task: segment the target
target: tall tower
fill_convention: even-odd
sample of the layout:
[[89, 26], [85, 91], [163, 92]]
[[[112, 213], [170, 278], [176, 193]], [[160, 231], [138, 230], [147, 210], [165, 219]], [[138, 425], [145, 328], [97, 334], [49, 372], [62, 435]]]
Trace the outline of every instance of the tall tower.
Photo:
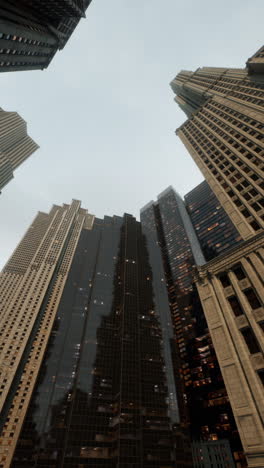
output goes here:
[[79, 22], [81, 18], [85, 16], [85, 12], [92, 0], [75, 0], [71, 1], [65, 0], [37, 0], [33, 2], [29, 0], [0, 0], [0, 18], [1, 22], [0, 41], [0, 72], [9, 71], [15, 71], [41, 69], [47, 68], [50, 62], [58, 50], [64, 47]]
[[177, 95], [176, 100], [189, 118], [176, 132], [185, 145], [226, 212], [233, 222], [244, 241], [230, 250], [197, 269], [196, 279], [199, 293], [237, 424], [248, 461], [249, 467], [264, 467], [264, 402], [263, 398], [264, 352], [263, 326], [264, 320], [264, 290], [263, 286], [264, 268], [264, 177], [264, 113], [263, 109], [264, 95], [263, 47], [247, 62], [247, 69], [200, 68], [195, 73], [183, 71], [170, 84]]
[[263, 104], [264, 100], [264, 74], [258, 73], [249, 74], [248, 69], [205, 68], [193, 72], [181, 71], [171, 83], [172, 88], [177, 95], [176, 100], [189, 118], [176, 132], [183, 142], [214, 192], [244, 240], [253, 236], [264, 227], [264, 187], [263, 176], [264, 164], [263, 160], [264, 150], [263, 130], [264, 120]]
[[[218, 250], [220, 242], [222, 249], [228, 249], [228, 238], [231, 233], [233, 243], [238, 242], [233, 235], [238, 234], [224, 211], [206, 183], [202, 183], [192, 192], [185, 197], [189, 200], [186, 204], [173, 188], [169, 187], [160, 194], [156, 202], [152, 201], [141, 209], [141, 221], [143, 226], [157, 235], [157, 242], [161, 249], [166, 277], [174, 334], [177, 344], [175, 360], [175, 372], [178, 388], [182, 395], [179, 407], [182, 419], [189, 425], [193, 444], [194, 460], [200, 467], [206, 467], [207, 456], [206, 451], [210, 452], [212, 466], [217, 467], [219, 462], [221, 467], [234, 466], [230, 448], [221, 462], [217, 457], [213, 463], [214, 456], [223, 452], [223, 439], [229, 439], [234, 458], [237, 462], [237, 467], [241, 467], [241, 462], [244, 457], [229, 401], [218, 364], [193, 277], [194, 268], [196, 264], [201, 265], [205, 264], [205, 255], [209, 254], [214, 257], [219, 254]], [[218, 225], [227, 217], [224, 232], [228, 237], [219, 234]], [[195, 212], [200, 218], [191, 217]]]
[[188, 439], [180, 422], [177, 390], [174, 382], [172, 357], [173, 341], [171, 336], [170, 313], [160, 253], [157, 245], [150, 235], [143, 234], [140, 223], [131, 216], [96, 218], [81, 207], [77, 200], [70, 205], [54, 206], [49, 214], [39, 213], [1, 273], [0, 283], [2, 300], [1, 305], [1, 414], [0, 463], [3, 468], [12, 468], [52, 466], [58, 468], [74, 466], [120, 466], [149, 467], [192, 466]]
[[1, 109], [0, 110], [0, 192], [6, 184], [14, 177], [13, 174], [14, 170], [28, 158], [32, 153], [38, 149], [38, 145], [27, 135], [27, 123], [15, 112], [7, 112]]

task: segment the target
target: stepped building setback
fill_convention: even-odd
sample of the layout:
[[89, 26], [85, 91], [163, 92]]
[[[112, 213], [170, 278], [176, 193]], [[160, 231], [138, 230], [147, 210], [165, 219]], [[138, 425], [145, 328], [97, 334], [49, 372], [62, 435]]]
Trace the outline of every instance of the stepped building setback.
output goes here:
[[78, 24], [81, 18], [85, 16], [85, 12], [92, 0], [0, 0], [0, 72], [9, 71], [16, 71], [40, 69], [42, 70], [48, 67], [56, 52], [64, 47]]
[[200, 68], [194, 72], [181, 71], [172, 82], [171, 86], [176, 95], [176, 101], [187, 115], [188, 119], [176, 132], [183, 142], [244, 241], [205, 264], [197, 267], [196, 282], [213, 342], [248, 462], [249, 467], [264, 467], [264, 400], [263, 396], [264, 372], [264, 342], [263, 335], [264, 313], [264, 179], [264, 90], [263, 47], [248, 61], [246, 69], [208, 68]]
[[27, 123], [15, 112], [7, 112], [0, 108], [0, 192], [14, 176], [13, 174], [15, 169], [21, 164], [39, 148], [37, 144], [27, 135]]

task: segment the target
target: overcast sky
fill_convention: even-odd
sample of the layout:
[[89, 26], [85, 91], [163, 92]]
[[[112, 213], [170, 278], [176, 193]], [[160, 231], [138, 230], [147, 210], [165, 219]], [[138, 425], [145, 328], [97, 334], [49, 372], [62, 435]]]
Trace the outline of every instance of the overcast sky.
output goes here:
[[0, 267], [5, 263], [38, 211], [48, 211], [53, 203], [69, 202], [73, 198], [82, 200], [82, 205], [97, 216], [130, 213], [138, 217], [140, 208], [171, 184], [183, 195], [204, 180], [174, 131], [185, 120], [185, 116], [175, 103], [169, 83], [181, 69], [194, 70], [200, 66], [244, 67], [245, 62], [263, 43], [264, 0], [223, 0], [216, 2], [208, 0], [93, 0], [87, 11], [87, 18], [82, 20], [64, 50], [57, 53], [48, 69], [41, 71], [1, 73], [1, 107], [5, 110], [19, 112], [28, 123], [28, 133], [41, 147], [15, 173], [15, 177], [3, 190], [0, 200]]

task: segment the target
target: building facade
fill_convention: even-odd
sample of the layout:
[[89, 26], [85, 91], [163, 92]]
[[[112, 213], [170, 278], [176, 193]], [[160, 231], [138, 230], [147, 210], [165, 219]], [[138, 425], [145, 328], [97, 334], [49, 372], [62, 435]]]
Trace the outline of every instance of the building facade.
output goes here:
[[264, 191], [263, 172], [264, 164], [263, 160], [264, 152], [263, 132], [264, 116], [263, 110], [264, 96], [264, 75], [260, 73], [249, 74], [247, 69], [234, 69], [202, 68], [194, 72], [181, 71], [171, 83], [172, 88], [177, 95], [176, 99], [189, 118], [176, 132], [181, 139], [239, 232], [243, 239], [248, 239], [264, 228]]
[[39, 213], [2, 272], [0, 277], [1, 301], [1, 415], [0, 464], [1, 468], [34, 466], [73, 467], [97, 466], [118, 467], [191, 467], [191, 450], [184, 426], [180, 422], [177, 391], [174, 379], [172, 357], [173, 343], [170, 313], [160, 251], [153, 238], [142, 231], [141, 224], [131, 216], [96, 218], [81, 207], [77, 200], [70, 205], [54, 206], [49, 214]]
[[249, 467], [263, 467], [263, 450], [264, 446], [263, 437], [263, 406], [264, 362], [263, 353], [264, 349], [263, 328], [264, 321], [263, 270], [264, 265], [263, 250], [263, 232], [234, 249], [226, 255], [221, 255], [204, 266], [199, 268], [197, 274], [197, 285], [210, 332], [227, 390], [248, 462]]
[[33, 2], [28, 0], [0, 0], [0, 71], [19, 71], [26, 70], [43, 69], [47, 68], [57, 51], [64, 47], [82, 17], [84, 17], [91, 0], [76, 0], [72, 1], [64, 0], [51, 1], [39, 0]]
[[[201, 442], [201, 454], [205, 446], [222, 453], [222, 446], [229, 448], [217, 462], [212, 459], [212, 467], [246, 466], [239, 436], [217, 359], [196, 287], [193, 276], [195, 265], [203, 265], [206, 261], [204, 255], [209, 252], [207, 245], [210, 239], [211, 250], [210, 254], [215, 256], [219, 253], [213, 247], [219, 244], [219, 230], [213, 228], [215, 224], [215, 219], [210, 219], [211, 210], [216, 208], [219, 204], [213, 198], [208, 206], [208, 211], [203, 210], [203, 199], [208, 201], [209, 188], [202, 184], [195, 189], [199, 195], [192, 193], [187, 198], [187, 205], [173, 188], [169, 187], [158, 196], [157, 202], [151, 201], [141, 211], [141, 223], [149, 230], [156, 233], [158, 245], [161, 249], [166, 277], [174, 333], [177, 344], [177, 355], [175, 360], [177, 386], [181, 392], [180, 406], [181, 416], [189, 427], [193, 445], [197, 448]], [[199, 211], [199, 225], [206, 224], [205, 234], [202, 230], [198, 241], [199, 226], [188, 214], [187, 207], [194, 212]], [[229, 233], [234, 231], [238, 235], [228, 218], [224, 232]], [[199, 459], [199, 466], [206, 467], [205, 458], [202, 454]], [[221, 239], [223, 247], [227, 248], [227, 240], [222, 233]], [[224, 211], [221, 207], [218, 211], [220, 221], [222, 213], [226, 216]], [[203, 251], [199, 242], [204, 246]], [[198, 449], [194, 453], [200, 453]]]
[[264, 211], [264, 113], [263, 109], [264, 95], [264, 76], [261, 64], [263, 60], [263, 47], [247, 63], [247, 69], [200, 68], [195, 73], [184, 71], [178, 74], [171, 84], [174, 91], [177, 95], [176, 100], [187, 115], [188, 119], [176, 132], [185, 145], [221, 204], [241, 235], [243, 242], [197, 269], [196, 281], [209, 329], [225, 383], [248, 462], [249, 467], [264, 467], [264, 401], [263, 397], [264, 345], [263, 333], [264, 311], [263, 283]]
[[264, 46], [262, 46], [253, 56], [249, 58], [246, 64], [248, 69], [249, 73], [257, 73], [264, 74]]
[[227, 440], [221, 440], [221, 442], [210, 442], [210, 444], [203, 442], [194, 442], [192, 446], [193, 460], [193, 464], [194, 468], [201, 468], [213, 466], [228, 466], [227, 463], [229, 463], [229, 445]]
[[0, 108], [0, 192], [14, 176], [14, 170], [38, 149], [38, 145], [27, 135], [27, 123], [15, 112], [7, 112]]
[[208, 261], [213, 258], [229, 249], [234, 245], [241, 241], [242, 239], [234, 225], [230, 221], [228, 216], [206, 181], [204, 181], [184, 196], [185, 204], [187, 211], [189, 215], [206, 261]]

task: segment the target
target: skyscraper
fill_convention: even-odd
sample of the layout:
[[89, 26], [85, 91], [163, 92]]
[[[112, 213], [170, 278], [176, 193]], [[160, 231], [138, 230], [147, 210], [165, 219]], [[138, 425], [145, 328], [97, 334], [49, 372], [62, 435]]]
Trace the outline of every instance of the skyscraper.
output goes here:
[[264, 403], [263, 397], [264, 353], [263, 327], [264, 319], [264, 290], [263, 286], [264, 268], [263, 246], [264, 242], [264, 184], [263, 179], [264, 157], [264, 113], [263, 108], [264, 96], [263, 47], [247, 63], [247, 68], [241, 69], [202, 68], [193, 73], [184, 71], [178, 74], [170, 85], [177, 94], [176, 100], [189, 118], [176, 132], [180, 137], [223, 207], [235, 225], [244, 241], [223, 254], [197, 269], [196, 281], [205, 314], [243, 445], [250, 467], [264, 467], [264, 434], [263, 425]]
[[0, 466], [17, 468], [32, 466], [74, 467], [97, 466], [118, 467], [158, 467], [191, 466], [188, 439], [180, 422], [177, 390], [174, 382], [172, 356], [173, 342], [171, 321], [160, 251], [151, 234], [144, 234], [140, 224], [132, 216], [96, 218], [80, 207], [80, 202], [74, 200], [71, 205], [54, 206], [49, 214], [39, 213], [3, 270], [0, 280], [1, 296], [1, 411]]
[[92, 0], [58, 0], [52, 1], [48, 0], [38, 0], [33, 2], [29, 0], [0, 0], [0, 18], [1, 22], [0, 35], [0, 71], [12, 71], [42, 69], [47, 68], [50, 62], [58, 50], [64, 47], [81, 18], [85, 16], [85, 12]]
[[27, 135], [27, 123], [15, 112], [7, 112], [0, 108], [0, 192], [6, 184], [14, 177], [13, 173], [15, 169], [27, 159], [32, 153], [38, 149], [38, 145]]
[[177, 95], [176, 100], [189, 118], [176, 132], [184, 143], [209, 184], [240, 233], [243, 239], [248, 239], [264, 228], [264, 203], [263, 198], [264, 192], [263, 171], [264, 165], [263, 161], [264, 149], [263, 136], [264, 114], [263, 110], [264, 94], [264, 74], [258, 73], [249, 74], [247, 69], [202, 68], [194, 72], [181, 71], [171, 83], [172, 88]]
[[[227, 240], [223, 233], [234, 233], [238, 234], [228, 217], [221, 237], [216, 225], [215, 216], [211, 219], [211, 209], [213, 214], [219, 204], [210, 194], [210, 188], [202, 182], [187, 198], [191, 214], [199, 210], [199, 224], [194, 217], [194, 227], [185, 205], [182, 199], [173, 188], [169, 187], [158, 196], [157, 202], [152, 201], [141, 209], [141, 221], [143, 226], [156, 234], [162, 252], [165, 271], [174, 332], [177, 343], [176, 377], [178, 389], [183, 393], [180, 402], [184, 403], [180, 410], [190, 428], [194, 451], [194, 460], [200, 463], [194, 466], [207, 467], [202, 457], [196, 459], [196, 455], [206, 449], [210, 453], [215, 451], [217, 460], [217, 453], [221, 453], [226, 445], [223, 439], [229, 439], [234, 458], [237, 462], [237, 467], [246, 466], [241, 464], [244, 457], [236, 426], [213, 346], [197, 291], [193, 276], [195, 264], [201, 265], [206, 263], [201, 247], [203, 245], [205, 254], [218, 255], [217, 246], [221, 241], [223, 248], [227, 248]], [[229, 447], [229, 456], [226, 452], [220, 465], [220, 459], [211, 466], [218, 467], [217, 462], [221, 467], [234, 466]], [[225, 213], [221, 206], [217, 213], [221, 222]], [[205, 210], [203, 201], [208, 201], [208, 195], [210, 201]], [[199, 242], [195, 232], [194, 228], [198, 234], [200, 226]], [[211, 251], [206, 247], [211, 245]], [[205, 223], [207, 228], [202, 229]], [[232, 242], [237, 242], [234, 237]]]

